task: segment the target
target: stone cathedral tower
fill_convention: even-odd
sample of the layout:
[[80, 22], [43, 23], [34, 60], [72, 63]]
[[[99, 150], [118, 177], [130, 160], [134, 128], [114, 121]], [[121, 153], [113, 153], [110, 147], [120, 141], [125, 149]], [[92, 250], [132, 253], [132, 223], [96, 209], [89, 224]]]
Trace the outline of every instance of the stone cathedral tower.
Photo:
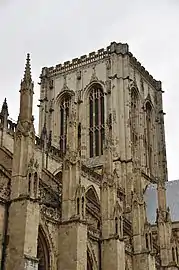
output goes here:
[[106, 49], [102, 49], [53, 67], [44, 67], [40, 76], [39, 136], [35, 135], [32, 112], [34, 87], [31, 76], [30, 58], [28, 54], [23, 81], [20, 86], [20, 111], [17, 124], [9, 118], [7, 100], [4, 101], [0, 115], [0, 202], [0, 247], [1, 270], [130, 270], [179, 269], [178, 241], [179, 233], [179, 210], [177, 219], [165, 190], [170, 191], [172, 185], [168, 185], [164, 129], [164, 114], [162, 104], [162, 92], [161, 82], [154, 79], [130, 52], [127, 44], [113, 42]]

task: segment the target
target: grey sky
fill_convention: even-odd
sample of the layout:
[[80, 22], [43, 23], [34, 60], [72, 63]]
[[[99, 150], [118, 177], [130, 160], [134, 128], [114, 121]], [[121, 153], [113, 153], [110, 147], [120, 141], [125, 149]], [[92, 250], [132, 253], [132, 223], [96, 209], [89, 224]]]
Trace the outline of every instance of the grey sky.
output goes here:
[[32, 73], [35, 84], [35, 103], [34, 110], [36, 127], [38, 122], [38, 111], [36, 106], [39, 94], [39, 88], [37, 84], [42, 66], [50, 66], [107, 46], [111, 41], [126, 42], [130, 45], [130, 50], [136, 57], [156, 79], [160, 79], [163, 83], [164, 97], [164, 111], [167, 113], [165, 117], [166, 134], [169, 175], [170, 180], [179, 178], [179, 139], [179, 125], [178, 121], [179, 113], [179, 107], [178, 103], [179, 95], [178, 83], [179, 65], [179, 0], [137, 0], [133, 1], [111, 0], [21, 0], [0, 0], [0, 101], [3, 102], [4, 97], [7, 97], [11, 117], [16, 120], [17, 119], [19, 104], [19, 89], [20, 81], [23, 75], [25, 57], [27, 52], [30, 52], [32, 56]]

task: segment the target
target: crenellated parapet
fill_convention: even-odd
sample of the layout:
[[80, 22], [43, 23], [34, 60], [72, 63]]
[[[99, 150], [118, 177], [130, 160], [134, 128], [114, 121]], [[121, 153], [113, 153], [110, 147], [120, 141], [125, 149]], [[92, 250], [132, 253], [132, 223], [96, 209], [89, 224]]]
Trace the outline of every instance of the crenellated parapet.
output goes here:
[[[111, 54], [124, 55], [122, 56], [128, 55], [131, 63], [151, 85], [159, 91], [161, 91], [161, 81], [157, 81], [144, 67], [133, 55], [129, 50], [129, 45], [125, 43], [119, 43], [113, 42], [106, 48], [102, 48], [95, 52], [95, 51], [92, 52], [87, 55], [82, 55], [81, 57], [72, 59], [71, 61], [65, 61], [65, 62], [61, 64], [57, 64], [56, 66], [52, 66], [48, 68], [44, 68], [43, 67], [41, 76], [42, 78], [44, 74], [44, 70], [46, 71], [45, 74], [48, 77], [53, 77], [60, 74], [73, 71], [74, 70], [79, 69], [90, 64], [101, 61], [102, 60], [107, 60], [109, 59]], [[77, 76], [79, 81], [80, 78], [81, 80], [81, 76]]]
[[141, 74], [155, 89], [159, 91], [162, 91], [161, 81], [158, 81], [155, 79], [153, 77], [142, 65], [133, 55], [130, 51], [128, 54], [130, 58], [130, 62]]
[[100, 60], [108, 58], [109, 56], [110, 51], [108, 47], [107, 49], [102, 48], [96, 52], [92, 52], [88, 54], [90, 55], [82, 55], [81, 57], [72, 59], [72, 61], [67, 61], [62, 64], [57, 64], [54, 68], [53, 66], [49, 68], [48, 69], [48, 75], [50, 76], [54, 76], [58, 74], [70, 71], [76, 69], [78, 69], [84, 66], [95, 62]]

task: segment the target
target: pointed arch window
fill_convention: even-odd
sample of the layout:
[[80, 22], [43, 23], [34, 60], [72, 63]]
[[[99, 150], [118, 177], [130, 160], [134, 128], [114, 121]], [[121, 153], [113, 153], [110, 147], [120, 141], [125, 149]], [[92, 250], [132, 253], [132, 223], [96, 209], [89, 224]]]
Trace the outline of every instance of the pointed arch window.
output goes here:
[[89, 96], [89, 131], [90, 151], [90, 157], [99, 156], [103, 154], [103, 148], [105, 132], [104, 117], [104, 93], [102, 89], [99, 85], [94, 85], [91, 89]]
[[146, 105], [145, 110], [146, 108], [146, 126], [145, 143], [146, 160], [146, 165], [148, 169], [149, 167], [150, 172], [152, 172], [152, 107], [149, 101], [148, 103], [147, 101]]
[[149, 249], [149, 243], [148, 238], [148, 234], [146, 232], [145, 236], [146, 244], [146, 249]]
[[49, 250], [45, 236], [42, 231], [40, 227], [39, 230], [38, 238], [37, 255], [38, 260], [39, 258], [38, 270], [49, 270], [50, 268], [50, 257]]
[[137, 145], [138, 133], [139, 117], [138, 113], [139, 101], [138, 93], [137, 93], [136, 89], [132, 89], [131, 96], [131, 132], [132, 146], [133, 155], [135, 154]]
[[65, 96], [61, 101], [60, 106], [60, 150], [64, 153], [66, 152], [67, 138], [67, 127], [69, 116], [70, 97], [69, 96]]

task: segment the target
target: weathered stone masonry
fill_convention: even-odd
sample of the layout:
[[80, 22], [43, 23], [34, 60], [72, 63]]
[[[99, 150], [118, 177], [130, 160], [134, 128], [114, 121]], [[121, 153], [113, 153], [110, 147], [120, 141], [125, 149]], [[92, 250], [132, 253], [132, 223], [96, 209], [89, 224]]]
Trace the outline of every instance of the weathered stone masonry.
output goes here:
[[[43, 67], [40, 77], [39, 121], [39, 136], [35, 135], [32, 110], [34, 85], [31, 77], [30, 56], [28, 55], [23, 79], [20, 86], [20, 110], [17, 123], [9, 119], [7, 100], [4, 100], [0, 116], [0, 247], [1, 270], [13, 270], [107, 270], [112, 268], [116, 270], [171, 269], [178, 269], [178, 222], [172, 223], [166, 199], [165, 183], [167, 179], [167, 171], [163, 109], [162, 102], [162, 89], [161, 82], [154, 79], [130, 52], [127, 44], [112, 42], [106, 49], [102, 49], [50, 68]], [[146, 191], [151, 184], [157, 185], [158, 202], [157, 219], [155, 224], [149, 224], [146, 208]]]

